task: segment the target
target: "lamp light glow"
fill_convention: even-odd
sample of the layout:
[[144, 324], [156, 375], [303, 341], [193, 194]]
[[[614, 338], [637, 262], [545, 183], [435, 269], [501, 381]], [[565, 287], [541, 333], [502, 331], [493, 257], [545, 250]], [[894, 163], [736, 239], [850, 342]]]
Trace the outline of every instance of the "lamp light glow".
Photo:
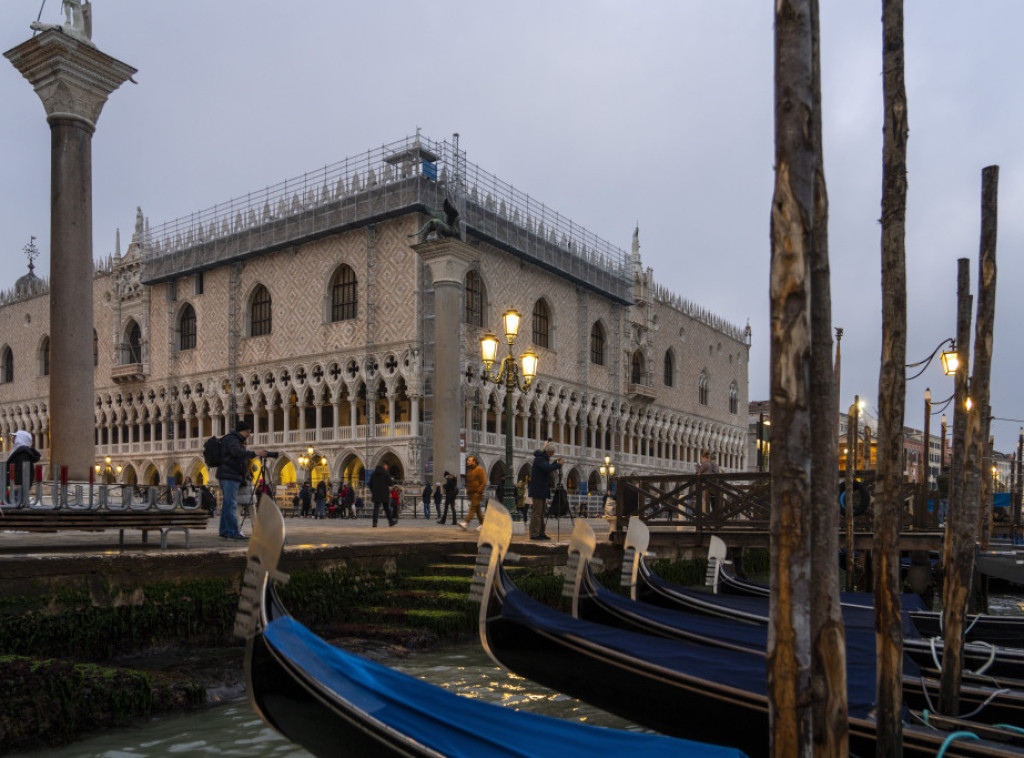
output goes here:
[[539, 362], [538, 356], [530, 348], [522, 354], [521, 359], [523, 370], [524, 379], [528, 387], [536, 376]]
[[513, 344], [517, 336], [521, 318], [519, 312], [514, 309], [510, 309], [503, 315], [504, 329], [507, 340], [510, 345]]
[[481, 353], [485, 368], [489, 371], [496, 359], [498, 344], [498, 339], [493, 333], [487, 332], [481, 339]]
[[943, 367], [944, 373], [949, 376], [954, 375], [959, 367], [959, 357], [955, 347], [941, 353], [941, 360]]

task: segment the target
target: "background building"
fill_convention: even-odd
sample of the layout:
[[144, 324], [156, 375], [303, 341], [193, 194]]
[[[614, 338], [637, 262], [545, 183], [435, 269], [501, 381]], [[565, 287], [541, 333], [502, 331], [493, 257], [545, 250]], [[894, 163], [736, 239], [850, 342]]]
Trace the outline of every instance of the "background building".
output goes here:
[[[153, 228], [138, 209], [130, 243], [97, 266], [93, 283], [96, 465], [121, 466], [123, 481], [153, 484], [184, 476], [206, 480], [201, 450], [205, 437], [226, 432], [236, 417], [253, 424], [255, 445], [281, 452], [270, 473], [276, 482], [326, 478], [361, 484], [372, 467], [386, 461], [405, 482], [437, 481], [431, 456], [434, 412], [434, 290], [427, 268], [414, 249], [427, 214], [449, 198], [458, 209], [461, 236], [478, 254], [464, 280], [464, 317], [460, 329], [461, 420], [466, 451], [478, 454], [494, 484], [504, 478], [504, 388], [483, 381], [478, 339], [487, 331], [500, 331], [500, 316], [512, 306], [524, 316], [517, 345], [531, 346], [540, 357], [539, 375], [527, 393], [515, 395], [515, 465], [519, 474], [548, 436], [556, 441], [570, 489], [582, 491], [602, 486], [597, 467], [610, 455], [619, 474], [694, 470], [702, 449], [711, 449], [724, 471], [747, 468], [747, 366], [750, 334], [659, 286], [641, 261], [638, 230], [629, 255], [467, 161], [456, 142], [431, 142], [418, 135]], [[0, 300], [0, 431], [27, 429], [46, 457], [50, 365], [47, 285], [30, 273]]]

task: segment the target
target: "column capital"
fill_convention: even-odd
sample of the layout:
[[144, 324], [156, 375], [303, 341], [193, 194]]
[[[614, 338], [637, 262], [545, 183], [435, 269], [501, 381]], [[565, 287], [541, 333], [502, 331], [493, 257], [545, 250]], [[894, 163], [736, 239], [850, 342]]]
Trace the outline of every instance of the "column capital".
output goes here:
[[135, 73], [136, 69], [57, 29], [49, 29], [3, 54], [32, 85], [42, 101], [49, 121], [64, 119], [82, 121], [93, 131], [107, 97]]
[[436, 241], [424, 242], [411, 246], [430, 268], [435, 286], [442, 283], [453, 283], [462, 286], [466, 275], [471, 266], [479, 257], [478, 251], [469, 245], [455, 238], [443, 238]]

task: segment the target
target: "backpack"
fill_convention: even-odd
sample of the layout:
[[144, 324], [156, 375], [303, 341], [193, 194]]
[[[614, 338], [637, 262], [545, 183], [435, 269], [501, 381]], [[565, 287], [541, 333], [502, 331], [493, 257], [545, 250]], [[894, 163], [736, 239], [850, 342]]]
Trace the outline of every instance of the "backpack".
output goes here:
[[203, 457], [205, 465], [209, 468], [215, 468], [222, 464], [223, 460], [221, 439], [215, 436], [211, 436], [204, 442], [203, 449]]

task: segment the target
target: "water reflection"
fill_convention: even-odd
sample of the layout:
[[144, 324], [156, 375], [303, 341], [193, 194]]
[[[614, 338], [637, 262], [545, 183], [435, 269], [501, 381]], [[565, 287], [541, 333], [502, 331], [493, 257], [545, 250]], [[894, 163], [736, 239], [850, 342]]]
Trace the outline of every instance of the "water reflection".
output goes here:
[[[170, 755], [193, 756], [213, 755], [286, 758], [309, 757], [309, 753], [281, 737], [262, 723], [245, 698], [197, 713], [153, 719], [137, 726], [92, 737], [67, 747], [26, 754], [51, 758], [153, 758]], [[624, 720], [569, 697], [542, 687], [497, 667], [485, 654], [478, 643], [453, 649], [420, 654], [389, 664], [394, 668], [462, 695], [523, 710], [580, 721], [595, 725], [646, 731]]]

